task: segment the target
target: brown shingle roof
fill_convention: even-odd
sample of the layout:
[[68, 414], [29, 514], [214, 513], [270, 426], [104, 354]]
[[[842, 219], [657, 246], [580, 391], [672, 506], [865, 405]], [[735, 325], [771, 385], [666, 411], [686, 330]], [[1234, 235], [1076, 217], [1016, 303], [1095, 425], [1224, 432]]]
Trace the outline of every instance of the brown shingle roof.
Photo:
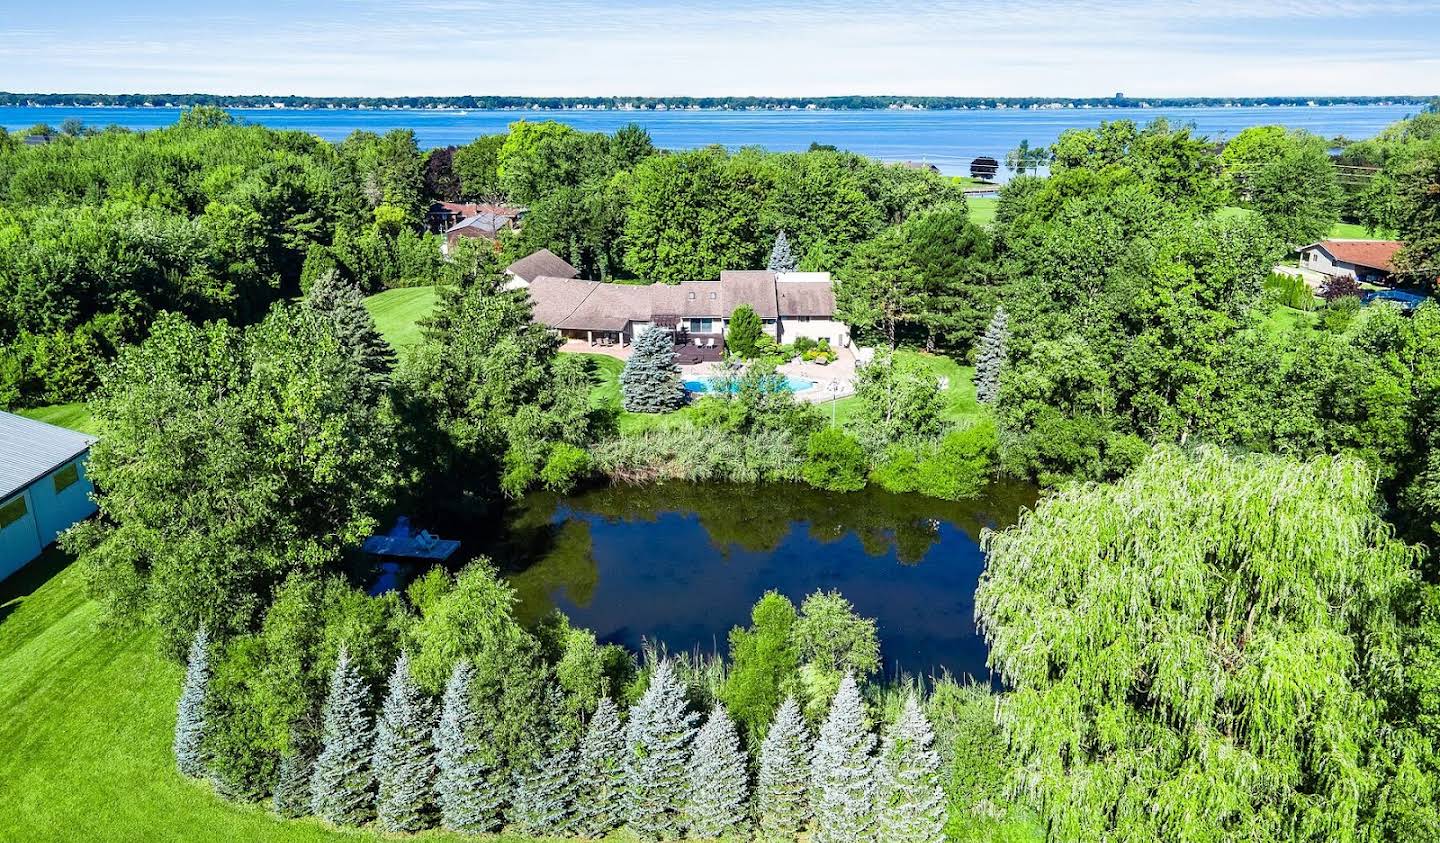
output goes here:
[[830, 282], [780, 282], [776, 284], [780, 316], [784, 317], [803, 316], [828, 318], [833, 316], [835, 308], [833, 290]]
[[541, 249], [536, 252], [511, 264], [505, 270], [512, 275], [528, 282], [543, 276], [555, 278], [574, 279], [579, 275], [579, 271], [548, 249]]
[[1390, 240], [1326, 240], [1314, 245], [1324, 249], [1336, 260], [1361, 266], [1391, 272], [1396, 271], [1392, 261], [1396, 253], [1405, 245], [1401, 242]]
[[781, 315], [832, 317], [835, 303], [829, 281], [777, 282], [774, 273], [767, 271], [724, 271], [720, 281], [685, 282], [673, 285], [658, 284], [642, 285], [604, 283], [566, 277], [542, 275], [529, 280], [529, 292], [534, 304], [534, 320], [558, 329], [587, 330], [623, 330], [628, 322], [652, 322], [658, 317], [701, 318], [726, 318], [741, 304], [750, 304], [763, 319], [774, 319]]
[[722, 271], [720, 283], [722, 289], [721, 298], [724, 314], [728, 316], [737, 307], [743, 304], [750, 304], [762, 319], [776, 319], [778, 314], [775, 273], [768, 270], [747, 270], [743, 271]]

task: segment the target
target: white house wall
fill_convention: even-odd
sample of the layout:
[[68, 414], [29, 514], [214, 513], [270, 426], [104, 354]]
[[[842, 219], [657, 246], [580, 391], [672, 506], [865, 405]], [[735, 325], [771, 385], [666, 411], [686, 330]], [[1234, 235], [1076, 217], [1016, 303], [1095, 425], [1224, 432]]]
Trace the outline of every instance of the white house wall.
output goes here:
[[849, 330], [843, 323], [829, 319], [812, 318], [803, 321], [797, 318], [782, 318], [781, 323], [782, 336], [780, 340], [784, 343], [792, 343], [799, 337], [806, 337], [816, 340], [825, 339], [833, 346], [842, 347], [848, 344]]

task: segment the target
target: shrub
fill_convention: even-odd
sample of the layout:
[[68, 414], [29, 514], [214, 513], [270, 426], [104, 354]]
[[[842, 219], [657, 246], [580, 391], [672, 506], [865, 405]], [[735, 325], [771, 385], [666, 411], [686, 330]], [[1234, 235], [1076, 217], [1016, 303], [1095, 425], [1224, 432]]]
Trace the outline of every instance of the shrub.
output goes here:
[[1276, 304], [1308, 312], [1316, 308], [1316, 296], [1303, 278], [1283, 273], [1272, 273], [1264, 285], [1267, 296]]
[[796, 338], [793, 343], [793, 347], [796, 352], [802, 354], [815, 348], [817, 344], [813, 338], [802, 336]]
[[810, 485], [833, 491], [857, 491], [865, 487], [868, 464], [865, 452], [859, 442], [839, 430], [831, 428], [816, 432], [809, 437], [806, 460], [802, 469], [802, 477]]
[[1340, 299], [1351, 297], [1359, 297], [1361, 293], [1361, 287], [1353, 276], [1347, 274], [1334, 277], [1328, 280], [1323, 287], [1321, 295], [1329, 303], [1333, 303]]
[[540, 478], [546, 489], [563, 493], [571, 490], [588, 475], [593, 465], [589, 452], [577, 446], [566, 443], [558, 443], [553, 448], [548, 459], [540, 472]]
[[740, 305], [731, 313], [725, 340], [727, 349], [732, 353], [747, 359], [755, 357], [757, 353], [757, 346], [764, 334], [760, 317], [751, 305]]
[[958, 500], [973, 497], [981, 491], [992, 468], [998, 440], [994, 422], [988, 419], [968, 427], [950, 432], [941, 441], [935, 452], [919, 463], [916, 473], [917, 490], [929, 496], [951, 500]]
[[1321, 323], [1324, 329], [1333, 333], [1343, 333], [1349, 329], [1354, 322], [1362, 307], [1361, 301], [1357, 296], [1349, 295], [1329, 301], [1324, 310], [1321, 319]]
[[903, 445], [896, 444], [888, 447], [880, 461], [871, 472], [870, 480], [889, 492], [896, 493], [916, 492], [920, 487], [920, 477], [921, 457], [915, 448]]

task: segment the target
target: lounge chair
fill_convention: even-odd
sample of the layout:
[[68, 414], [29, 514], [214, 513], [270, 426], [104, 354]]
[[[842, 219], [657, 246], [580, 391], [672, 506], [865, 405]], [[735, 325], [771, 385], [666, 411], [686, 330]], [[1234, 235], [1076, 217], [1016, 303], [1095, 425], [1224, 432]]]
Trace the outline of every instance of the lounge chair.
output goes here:
[[706, 342], [706, 348], [716, 348], [716, 343], [714, 338], [708, 338]]

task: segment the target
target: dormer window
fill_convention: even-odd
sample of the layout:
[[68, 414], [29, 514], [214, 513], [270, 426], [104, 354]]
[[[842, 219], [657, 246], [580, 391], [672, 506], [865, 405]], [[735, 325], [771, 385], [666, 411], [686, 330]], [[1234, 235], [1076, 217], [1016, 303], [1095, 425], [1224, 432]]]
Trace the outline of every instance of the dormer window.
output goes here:
[[714, 300], [716, 299], [718, 294], [715, 292], [710, 292], [709, 295], [709, 299]]
[[689, 300], [696, 300], [696, 293], [692, 291], [688, 293], [687, 298]]

